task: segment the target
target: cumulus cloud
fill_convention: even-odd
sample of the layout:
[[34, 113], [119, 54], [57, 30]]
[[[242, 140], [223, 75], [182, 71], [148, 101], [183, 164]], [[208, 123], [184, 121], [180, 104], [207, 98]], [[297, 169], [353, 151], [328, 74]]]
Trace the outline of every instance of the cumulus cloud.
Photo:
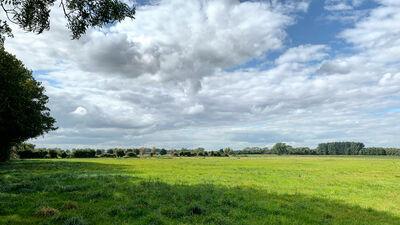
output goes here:
[[[286, 7], [273, 0], [273, 5], [251, 1], [165, 1], [138, 7], [137, 21], [128, 20], [102, 30], [92, 30], [80, 41], [70, 41], [62, 19], [57, 19], [52, 25], [52, 30], [38, 36], [21, 32], [15, 34], [16, 38], [7, 40], [6, 48], [14, 53], [36, 72], [37, 76], [44, 79], [52, 113], [58, 121], [59, 130], [35, 141], [38, 145], [65, 147], [105, 147], [126, 146], [195, 147], [202, 146], [214, 149], [226, 146], [241, 147], [252, 145], [270, 145], [278, 141], [285, 141], [291, 144], [315, 146], [319, 141], [350, 140], [362, 141], [370, 145], [400, 145], [398, 138], [400, 113], [392, 110], [400, 104], [399, 61], [399, 5], [396, 1], [382, 0], [379, 7], [374, 9], [353, 26], [342, 31], [337, 37], [349, 44], [350, 51], [342, 54], [332, 54], [332, 46], [320, 44], [316, 45], [306, 43], [288, 48], [285, 44], [286, 28], [296, 23], [296, 11], [307, 9], [307, 1], [294, 1]], [[282, 53], [266, 68], [254, 66], [250, 68], [231, 71], [227, 69], [260, 57], [279, 49]], [[346, 1], [354, 6], [355, 1]]]
[[277, 64], [281, 64], [299, 62], [303, 62], [320, 61], [328, 56], [329, 55], [325, 52], [328, 50], [327, 46], [321, 45], [300, 45], [302, 46], [295, 47], [290, 49], [280, 56], [279, 57], [276, 61]]
[[370, 0], [325, 0], [324, 8], [327, 12], [326, 19], [334, 21], [338, 21], [344, 23], [352, 23], [357, 21], [364, 17], [368, 14], [370, 10], [368, 8], [362, 9], [359, 8], [365, 3], [369, 1]]
[[83, 107], [80, 106], [78, 107], [72, 112], [70, 113], [78, 116], [83, 116], [87, 114], [87, 110]]

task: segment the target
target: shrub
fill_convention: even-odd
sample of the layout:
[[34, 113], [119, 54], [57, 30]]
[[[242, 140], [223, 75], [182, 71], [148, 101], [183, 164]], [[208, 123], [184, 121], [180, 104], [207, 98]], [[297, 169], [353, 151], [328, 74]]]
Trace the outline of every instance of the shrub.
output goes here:
[[61, 159], [62, 158], [66, 158], [69, 157], [69, 153], [68, 155], [67, 151], [62, 151], [60, 154]]
[[136, 156], [138, 155], [133, 152], [128, 152], [126, 155], [126, 157], [130, 157], [134, 158], [138, 157]]
[[76, 202], [68, 201], [64, 203], [63, 208], [63, 209], [67, 210], [71, 210], [76, 209], [78, 208], [78, 204]]
[[167, 154], [167, 150], [163, 149], [161, 149], [160, 154], [161, 155], [166, 155]]
[[196, 205], [189, 207], [188, 212], [191, 215], [200, 215], [204, 213], [204, 211], [200, 206]]
[[93, 158], [95, 157], [96, 151], [95, 150], [87, 149], [77, 149], [79, 150], [74, 150], [72, 154], [74, 156], [72, 157], [79, 158]]
[[18, 155], [20, 159], [34, 159], [45, 158], [48, 153], [47, 151], [43, 150], [32, 150], [28, 149], [28, 150], [17, 151], [17, 155]]
[[113, 149], [109, 149], [105, 152], [108, 154], [114, 154], [114, 150]]
[[78, 217], [72, 217], [70, 218], [66, 220], [65, 219], [64, 225], [84, 225], [86, 224], [84, 220], [82, 218]]
[[100, 156], [100, 157], [107, 158], [116, 158], [116, 155], [115, 154], [105, 153], [101, 155]]
[[137, 148], [132, 151], [137, 155], [141, 154], [140, 153], [140, 149], [137, 149]]
[[121, 149], [117, 150], [116, 151], [116, 155], [117, 157], [121, 157], [125, 156], [125, 151]]
[[49, 217], [59, 214], [59, 211], [56, 209], [48, 207], [43, 207], [37, 211], [36, 214], [37, 216], [44, 217]]
[[52, 149], [48, 151], [50, 152], [48, 153], [50, 158], [57, 158], [59, 153], [57, 152], [59, 151], [55, 150]]
[[104, 152], [104, 150], [98, 149], [96, 151], [96, 155], [102, 155]]

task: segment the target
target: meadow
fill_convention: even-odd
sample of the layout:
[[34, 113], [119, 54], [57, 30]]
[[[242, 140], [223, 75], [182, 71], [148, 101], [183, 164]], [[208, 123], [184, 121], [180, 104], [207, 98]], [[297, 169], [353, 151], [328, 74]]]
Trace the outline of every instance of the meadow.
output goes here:
[[392, 157], [369, 157], [363, 156], [341, 157], [305, 156], [268, 156], [264, 157], [241, 157], [189, 158], [169, 157], [126, 159], [64, 159], [16, 160], [0, 164], [0, 224], [63, 224], [67, 225], [96, 224], [219, 224], [350, 224], [357, 225], [400, 224], [400, 158]]

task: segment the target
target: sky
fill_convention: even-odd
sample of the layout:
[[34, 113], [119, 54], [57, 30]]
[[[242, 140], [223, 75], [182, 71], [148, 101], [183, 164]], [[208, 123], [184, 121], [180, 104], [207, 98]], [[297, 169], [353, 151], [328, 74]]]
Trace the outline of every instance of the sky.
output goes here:
[[229, 147], [236, 149], [254, 146], [265, 147], [283, 141], [291, 145], [315, 147], [319, 143], [333, 141], [358, 141], [370, 146], [400, 147], [400, 0], [279, 0], [257, 1], [222, 0], [156, 0], [136, 2], [137, 12], [135, 21], [130, 19], [102, 28], [91, 29], [80, 40], [72, 40], [58, 4], [52, 10], [50, 31], [37, 35], [14, 28], [14, 38], [6, 40], [5, 49], [16, 55], [33, 73], [35, 78], [42, 82], [50, 99], [48, 106], [57, 121], [58, 130], [29, 141], [40, 147], [81, 148], [137, 147], [188, 148], [203, 147], [209, 149]]

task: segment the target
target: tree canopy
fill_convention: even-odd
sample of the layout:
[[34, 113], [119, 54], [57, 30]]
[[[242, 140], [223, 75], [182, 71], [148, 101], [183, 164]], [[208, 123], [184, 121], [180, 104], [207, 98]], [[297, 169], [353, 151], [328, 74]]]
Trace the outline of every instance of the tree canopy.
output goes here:
[[0, 42], [3, 43], [5, 36], [12, 37], [12, 30], [8, 23], [13, 23], [27, 31], [39, 34], [50, 28], [50, 15], [51, 9], [55, 3], [59, 3], [59, 7], [61, 7], [67, 20], [67, 26], [70, 30], [72, 34], [72, 38], [76, 39], [86, 32], [89, 27], [101, 27], [107, 24], [121, 21], [126, 18], [134, 18], [136, 8], [118, 0], [34, 0], [0, 0], [1, 10], [5, 13], [7, 20], [0, 20]]
[[14, 145], [56, 129], [55, 125], [55, 119], [51, 117], [49, 108], [47, 108], [48, 98], [44, 93], [44, 88], [41, 84], [33, 78], [31, 71], [26, 68], [16, 57], [5, 51], [3, 47], [0, 47], [0, 136], [0, 161], [6, 161], [10, 155], [10, 148]]

